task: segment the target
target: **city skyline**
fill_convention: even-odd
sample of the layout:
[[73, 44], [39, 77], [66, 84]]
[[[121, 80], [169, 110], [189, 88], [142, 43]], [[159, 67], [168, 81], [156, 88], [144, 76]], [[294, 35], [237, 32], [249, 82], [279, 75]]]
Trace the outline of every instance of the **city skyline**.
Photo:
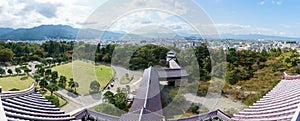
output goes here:
[[[276, 0], [258, 0], [248, 1], [226, 0], [213, 0], [209, 1], [199, 0], [195, 0], [196, 3], [204, 10], [214, 23], [214, 25], [220, 34], [256, 34], [273, 35], [291, 37], [300, 37], [298, 28], [300, 27], [300, 18], [297, 12], [300, 8], [298, 6], [299, 1], [293, 0], [288, 1]], [[59, 24], [68, 25], [79, 28], [92, 23], [91, 21], [87, 21], [88, 17], [101, 5], [105, 4], [106, 0], [98, 1], [94, 0], [86, 1], [82, 1], [74, 0], [66, 2], [57, 0], [33, 1], [21, 1], [17, 0], [11, 1], [5, 0], [0, 2], [1, 11], [0, 12], [0, 27], [17, 28], [30, 28], [36, 26], [48, 24]], [[182, 33], [192, 33], [192, 30], [187, 26], [171, 15], [166, 15], [155, 12], [136, 12], [121, 19], [126, 21], [119, 24], [121, 25], [117, 25], [111, 30], [118, 32], [122, 31], [127, 32], [132, 31], [132, 27], [141, 27], [147, 25], [158, 25], [164, 27], [168, 27]], [[185, 4], [185, 1], [170, 1], [169, 6], [176, 6], [180, 8], [180, 4]], [[183, 7], [181, 11], [183, 15], [193, 8], [185, 8]], [[133, 0], [132, 2], [138, 2], [137, 0]]]

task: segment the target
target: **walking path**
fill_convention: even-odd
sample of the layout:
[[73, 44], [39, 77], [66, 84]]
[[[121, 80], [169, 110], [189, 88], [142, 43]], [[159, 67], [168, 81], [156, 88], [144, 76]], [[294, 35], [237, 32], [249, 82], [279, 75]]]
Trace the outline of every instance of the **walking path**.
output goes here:
[[[235, 102], [229, 99], [222, 96], [221, 96], [218, 98], [208, 98], [204, 97], [196, 96], [192, 94], [189, 93], [184, 95], [187, 101], [190, 101], [194, 103], [202, 104], [210, 110], [214, 110], [218, 109], [223, 111], [227, 111], [232, 109], [237, 110], [241, 110], [245, 108], [245, 106], [239, 101]], [[216, 102], [216, 104], [210, 104], [210, 102]], [[216, 99], [217, 101], [217, 102], [215, 101]]]
[[67, 113], [69, 113], [78, 109], [83, 108], [89, 108], [97, 105], [102, 103], [102, 94], [101, 92], [89, 95], [83, 96], [79, 96], [72, 93], [62, 88], [59, 89], [59, 90], [55, 92], [57, 94], [61, 96], [69, 102], [64, 106], [61, 109], [65, 111]]
[[[114, 83], [114, 85], [110, 90], [110, 91], [115, 92], [116, 92], [117, 87], [121, 88], [125, 88], [126, 86], [127, 85], [131, 86], [130, 87], [130, 90], [135, 90], [139, 87], [139, 83], [141, 79], [143, 72], [141, 71], [132, 71], [122, 67], [118, 66], [114, 66], [112, 65], [113, 70], [114, 68], [115, 74], [115, 79], [116, 79]], [[127, 72], [130, 75], [128, 76], [132, 76], [134, 77], [132, 81], [128, 84], [124, 84], [120, 84], [120, 80], [121, 80], [123, 76], [124, 77]]]

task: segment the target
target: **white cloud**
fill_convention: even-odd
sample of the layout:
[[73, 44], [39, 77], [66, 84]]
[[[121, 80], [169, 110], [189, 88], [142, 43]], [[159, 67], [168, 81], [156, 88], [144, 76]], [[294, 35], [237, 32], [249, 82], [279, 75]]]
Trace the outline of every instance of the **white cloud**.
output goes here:
[[272, 4], [278, 5], [282, 5], [282, 1], [280, 0], [272, 0]]
[[283, 3], [283, 1], [281, 0], [261, 0], [259, 3], [259, 5], [271, 4], [276, 5], [282, 5]]
[[[120, 13], [131, 10], [129, 8], [137, 8], [142, 10], [140, 11], [136, 11], [123, 16], [112, 25], [108, 30], [115, 31], [122, 31], [129, 32], [144, 33], [151, 29], [147, 28], [143, 32], [141, 28], [150, 27], [151, 25], [154, 29], [163, 28], [179, 33], [185, 33], [194, 34], [196, 33], [191, 25], [178, 17], [164, 11], [159, 10], [155, 12], [143, 9], [143, 7], [153, 7], [164, 8], [175, 11], [170, 11], [178, 14], [179, 16], [190, 13], [195, 10], [190, 4], [183, 2], [179, 2], [176, 0], [171, 0], [152, 1], [142, 2], [139, 0], [132, 0], [131, 3], [122, 2], [106, 6], [99, 6], [104, 8], [105, 11], [95, 11], [99, 15], [94, 18], [89, 18], [90, 14], [100, 5], [106, 0], [100, 2], [96, 0], [85, 1], [77, 0], [70, 0], [66, 1], [60, 0], [45, 0], [41, 1], [23, 0], [0, 0], [0, 27], [26, 28], [29, 27], [38, 26], [42, 24], [62, 24], [86, 28], [88, 27], [97, 29], [102, 28], [97, 26], [105, 26], [109, 25], [112, 17], [120, 17]], [[255, 27], [254, 26], [233, 24], [218, 24], [212, 25], [208, 22], [196, 19], [190, 22], [198, 27], [195, 28], [202, 28], [202, 32], [207, 33], [214, 33], [214, 27], [222, 34], [254, 34], [281, 35], [286, 33], [277, 31], [271, 29]], [[272, 2], [277, 5], [282, 4], [282, 1], [278, 0], [263, 0], [259, 3], [262, 5]], [[38, 8], [46, 4], [54, 5], [55, 8], [51, 9], [51, 11], [46, 11], [45, 10]], [[191, 18], [195, 16], [195, 14], [191, 14]], [[139, 29], [140, 31], [134, 31]], [[202, 20], [205, 16], [201, 18]], [[165, 3], [167, 4], [160, 4]]]
[[272, 29], [256, 27], [248, 25], [231, 24], [216, 24], [215, 26], [218, 30], [220, 34], [256, 34], [273, 35], [285, 35], [285, 33], [280, 31], [277, 31]]
[[[167, 29], [174, 32], [175, 33], [196, 33], [189, 24], [185, 22], [179, 18], [169, 14], [161, 12], [153, 11], [143, 11], [139, 12], [133, 13], [123, 17], [115, 22], [108, 30], [117, 32], [120, 31], [132, 33], [137, 34], [143, 34], [148, 32], [153, 31], [159, 32], [164, 30]], [[173, 17], [170, 21], [169, 17]], [[151, 31], [151, 27], [153, 28]], [[160, 29], [162, 30], [157, 30]]]
[[282, 1], [280, 0], [272, 0], [272, 3], [277, 5], [281, 5], [282, 3]]
[[[176, 33], [196, 34], [197, 33], [192, 27], [190, 24], [185, 22], [179, 18], [168, 14], [166, 13], [150, 11], [141, 11], [143, 12], [139, 12], [133, 13], [123, 17], [114, 23], [108, 30], [110, 31], [114, 31], [118, 32], [120, 31], [127, 32], [135, 34], [143, 34], [149, 32], [151, 27], [154, 29], [152, 31], [161, 31], [156, 29], [161, 29], [162, 32], [164, 30], [162, 29], [167, 29]], [[254, 34], [275, 35], [286, 35], [286, 33], [281, 31], [277, 31], [272, 29], [257, 27], [248, 25], [230, 24], [210, 24], [192, 23], [200, 27], [204, 30], [208, 30], [203, 32], [204, 34], [209, 33], [215, 33], [210, 31], [211, 30], [215, 30], [212, 28], [216, 28], [218, 30], [219, 34]]]
[[280, 24], [278, 25], [284, 28], [292, 28], [292, 26], [287, 24]]
[[26, 28], [36, 26], [43, 24], [62, 24], [71, 25], [77, 27], [82, 26], [79, 23], [84, 21], [91, 13], [96, 5], [102, 3], [96, 0], [85, 1], [75, 0], [70, 0], [66, 1], [60, 0], [0, 0], [0, 7], [1, 8], [0, 15], [0, 27], [21, 28]]

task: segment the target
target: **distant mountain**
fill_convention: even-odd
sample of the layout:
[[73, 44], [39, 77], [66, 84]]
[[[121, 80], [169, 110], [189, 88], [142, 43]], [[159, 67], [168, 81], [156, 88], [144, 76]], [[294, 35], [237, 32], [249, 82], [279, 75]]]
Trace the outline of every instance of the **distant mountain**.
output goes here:
[[155, 32], [151, 32], [149, 33], [141, 34], [139, 35], [145, 38], [150, 38], [154, 39], [163, 38], [167, 38], [171, 39], [176, 37], [177, 38], [183, 38], [181, 37], [175, 33], [163, 33]]
[[[201, 35], [185, 33], [165, 33], [155, 32], [143, 34], [130, 34], [122, 31], [118, 32], [105, 31], [101, 31], [94, 29], [80, 29], [65, 25], [41, 25], [41, 26], [30, 28], [10, 29], [12, 28], [0, 28], [0, 40], [35, 40], [58, 39], [112, 39], [153, 39], [184, 39], [189, 40], [202, 39]], [[269, 40], [300, 40], [300, 38], [285, 37], [255, 34], [241, 35], [225, 34], [220, 35], [221, 39], [226, 39], [249, 40], [256, 40], [260, 39]], [[211, 39], [216, 39], [215, 37]]]
[[223, 39], [230, 39], [245, 40], [256, 40], [260, 39], [269, 40], [300, 40], [300, 38], [287, 37], [277, 36], [266, 35], [256, 34], [239, 35], [228, 34], [223, 34], [219, 36]]
[[9, 28], [0, 28], [0, 36], [4, 34], [6, 34], [13, 31], [15, 29]]
[[[55, 39], [76, 39], [77, 37], [80, 39], [100, 39], [100, 38], [103, 33], [103, 39], [116, 39], [120, 38], [124, 36], [124, 34], [106, 31], [101, 31], [94, 29], [80, 29], [65, 25], [41, 25], [41, 26], [25, 29], [24, 28], [8, 31], [3, 32], [3, 33], [0, 37], [1, 40], [36, 40]], [[138, 38], [138, 36], [136, 35], [129, 34], [128, 37], [133, 37]]]

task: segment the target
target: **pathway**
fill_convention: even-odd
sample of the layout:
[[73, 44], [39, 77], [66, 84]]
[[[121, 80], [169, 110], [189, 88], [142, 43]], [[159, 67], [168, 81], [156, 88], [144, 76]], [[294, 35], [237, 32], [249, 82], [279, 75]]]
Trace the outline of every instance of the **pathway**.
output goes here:
[[61, 96], [69, 102], [64, 106], [61, 109], [65, 111], [67, 113], [69, 113], [78, 109], [82, 108], [87, 107], [89, 108], [97, 105], [102, 103], [102, 95], [101, 91], [100, 93], [90, 94], [92, 95], [80, 96], [76, 95], [62, 88], [59, 89], [59, 90], [55, 92], [57, 94]]
[[[218, 109], [224, 111], [233, 110], [231, 109], [237, 110], [241, 110], [245, 108], [245, 106], [239, 101], [237, 101], [235, 102], [225, 97], [221, 96], [220, 97], [216, 99], [217, 98], [208, 98], [204, 97], [196, 96], [192, 94], [189, 93], [184, 95], [187, 101], [192, 101], [190, 102], [202, 104], [210, 110], [214, 110]], [[210, 102], [215, 102], [215, 100], [217, 100], [216, 104], [210, 104]]]

